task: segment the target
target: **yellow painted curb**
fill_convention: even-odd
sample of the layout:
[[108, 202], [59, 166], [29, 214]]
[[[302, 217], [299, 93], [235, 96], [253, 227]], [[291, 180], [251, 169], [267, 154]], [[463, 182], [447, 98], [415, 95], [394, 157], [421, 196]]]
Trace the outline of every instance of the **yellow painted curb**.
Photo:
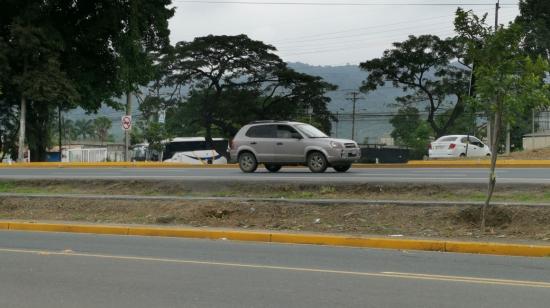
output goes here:
[[8, 222], [8, 230], [34, 231], [53, 232], [60, 232], [83, 233], [103, 234], [122, 235], [128, 235], [128, 227], [118, 226], [92, 225], [66, 224], [40, 223], [28, 222]]
[[445, 251], [449, 252], [466, 253], [488, 254], [497, 255], [526, 256], [524, 257], [550, 257], [550, 246], [521, 245], [517, 244], [484, 243], [468, 242], [454, 242], [450, 241], [446, 243]]
[[265, 231], [243, 231], [212, 229], [156, 227], [76, 224], [11, 221], [0, 221], [0, 229], [5, 230], [84, 233], [122, 235], [176, 237], [210, 239], [222, 239], [242, 241], [281, 243], [292, 244], [305, 244], [370, 248], [413, 250], [449, 252], [532, 257], [550, 257], [550, 246], [543, 246], [482, 242], [467, 242], [435, 240], [398, 239], [378, 237], [360, 237], [331, 235], [282, 233]]
[[196, 238], [219, 239], [246, 241], [269, 242], [270, 240], [270, 233], [256, 232], [234, 231], [199, 229], [183, 229], [161, 228], [135, 227], [130, 227], [128, 233], [129, 235], [144, 236], [156, 236], [173, 237]]

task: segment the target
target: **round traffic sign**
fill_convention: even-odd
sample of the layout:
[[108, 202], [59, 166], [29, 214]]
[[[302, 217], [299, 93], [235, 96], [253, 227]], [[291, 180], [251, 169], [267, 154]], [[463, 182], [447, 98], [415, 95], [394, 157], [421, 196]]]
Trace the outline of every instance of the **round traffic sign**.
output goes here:
[[132, 126], [132, 117], [128, 115], [122, 117], [122, 126], [123, 130], [130, 130]]

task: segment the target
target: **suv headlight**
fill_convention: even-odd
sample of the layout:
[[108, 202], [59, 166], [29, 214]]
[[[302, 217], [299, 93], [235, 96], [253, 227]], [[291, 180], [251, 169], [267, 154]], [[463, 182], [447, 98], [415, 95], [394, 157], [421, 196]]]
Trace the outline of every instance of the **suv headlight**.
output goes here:
[[331, 148], [343, 148], [342, 144], [339, 143], [334, 141], [330, 141], [330, 144]]

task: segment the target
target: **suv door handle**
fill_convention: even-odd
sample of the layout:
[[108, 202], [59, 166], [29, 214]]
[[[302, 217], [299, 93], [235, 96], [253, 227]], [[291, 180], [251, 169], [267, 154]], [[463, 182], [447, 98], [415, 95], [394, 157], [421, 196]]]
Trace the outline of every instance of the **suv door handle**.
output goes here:
[[283, 143], [281, 142], [277, 142], [276, 145], [283, 145]]
[[249, 143], [252, 145], [256, 145], [258, 143], [254, 142]]

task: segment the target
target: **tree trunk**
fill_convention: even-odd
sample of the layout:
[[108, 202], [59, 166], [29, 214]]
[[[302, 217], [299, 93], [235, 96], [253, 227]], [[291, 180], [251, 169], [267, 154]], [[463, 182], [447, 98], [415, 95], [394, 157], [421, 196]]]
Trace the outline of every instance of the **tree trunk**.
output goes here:
[[26, 99], [23, 95], [21, 98], [20, 107], [20, 122], [19, 133], [18, 154], [18, 162], [23, 162], [24, 160], [25, 148], [25, 137], [26, 131], [25, 133], [26, 124], [27, 104]]
[[498, 148], [501, 126], [502, 112], [499, 107], [493, 118], [492, 125], [493, 126], [491, 140], [491, 163], [487, 196], [485, 203], [483, 204], [481, 216], [481, 231], [484, 232], [485, 231], [486, 217], [487, 211], [490, 205], [490, 203], [496, 184], [496, 165], [498, 153]]
[[59, 160], [61, 163], [62, 159], [62, 133], [63, 129], [62, 124], [62, 120], [61, 105], [59, 105], [58, 108], [58, 132], [59, 136], [58, 140], [59, 150]]

